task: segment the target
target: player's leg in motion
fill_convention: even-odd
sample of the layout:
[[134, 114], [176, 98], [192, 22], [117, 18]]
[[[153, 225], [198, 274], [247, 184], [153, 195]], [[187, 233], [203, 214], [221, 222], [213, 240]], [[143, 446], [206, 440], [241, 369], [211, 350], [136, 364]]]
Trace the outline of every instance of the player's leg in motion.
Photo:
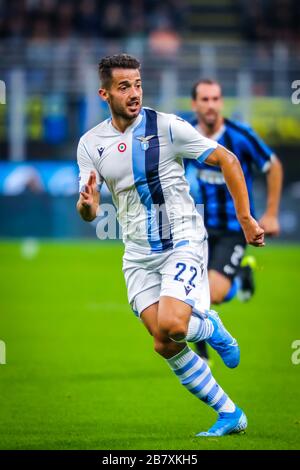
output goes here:
[[254, 272], [256, 267], [256, 261], [254, 257], [248, 255], [243, 258], [237, 275], [236, 280], [239, 284], [237, 295], [238, 299], [243, 302], [246, 302], [251, 299], [255, 292]]
[[[209, 278], [210, 291], [211, 297], [211, 302], [214, 304], [220, 304], [224, 298], [230, 289], [231, 292], [232, 288], [230, 286], [230, 280], [216, 271], [210, 270], [208, 274]], [[209, 356], [207, 351], [206, 342], [210, 344], [209, 340], [205, 342], [203, 339], [193, 341], [188, 339], [188, 341], [196, 342], [197, 351], [201, 358], [207, 361]], [[234, 364], [238, 365], [238, 362], [234, 359], [233, 363], [230, 361], [228, 365], [228, 363], [223, 359], [226, 365], [230, 367], [234, 367], [235, 366], [230, 364]], [[229, 349], [229, 356], [231, 355]], [[217, 286], [214, 289], [213, 286]], [[210, 346], [214, 347], [213, 345]]]
[[[209, 270], [208, 274], [209, 280], [211, 303], [216, 305], [220, 304], [226, 300], [230, 300], [225, 297], [232, 291], [231, 285], [231, 281], [226, 277], [214, 270]], [[206, 342], [202, 341], [198, 341], [196, 344], [196, 348], [198, 353], [204, 360], [208, 361], [209, 357], [207, 349]], [[229, 297], [232, 298], [233, 296]]]
[[[219, 418], [213, 427], [207, 432], [197, 434], [201, 436], [219, 436], [244, 430], [247, 426], [247, 419], [241, 409], [236, 406], [212, 376], [209, 366], [183, 341], [188, 336], [190, 340], [200, 334], [204, 339], [212, 336], [212, 331], [219, 328], [209, 317], [204, 318], [196, 317], [199, 321], [197, 327], [191, 314], [191, 307], [183, 302], [170, 297], [161, 297], [159, 303], [154, 304], [142, 311], [141, 318], [149, 332], [154, 338], [154, 345], [155, 351], [165, 358], [167, 362], [184, 387], [194, 395], [219, 413]], [[192, 326], [188, 325], [192, 319]]]
[[[243, 290], [247, 290], [245, 297], [247, 297], [249, 288], [248, 275], [246, 282], [242, 281], [242, 277], [239, 275], [241, 270], [240, 266], [243, 255], [244, 255], [245, 243], [243, 236], [229, 233], [218, 233], [212, 232], [209, 239], [210, 256], [208, 269], [211, 303], [217, 305], [230, 301]], [[206, 344], [202, 341], [195, 344], [197, 351], [200, 356], [207, 361], [209, 357]], [[250, 268], [246, 267], [245, 271]]]

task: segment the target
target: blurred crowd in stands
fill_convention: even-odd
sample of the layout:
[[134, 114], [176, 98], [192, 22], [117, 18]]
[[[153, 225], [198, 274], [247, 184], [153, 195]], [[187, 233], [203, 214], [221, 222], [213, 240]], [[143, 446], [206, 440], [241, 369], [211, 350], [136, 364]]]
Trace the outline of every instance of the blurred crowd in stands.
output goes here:
[[63, 39], [67, 37], [99, 37], [107, 39], [120, 39], [131, 36], [143, 37], [158, 29], [170, 30], [180, 32], [184, 24], [185, 3], [180, 0], [129, 0], [125, 2], [116, 0], [20, 0], [0, 0], [0, 39], [6, 38], [21, 39], [26, 38], [38, 40], [52, 38]]
[[241, 0], [242, 10], [242, 22], [244, 35], [246, 39], [254, 41], [299, 41], [300, 37], [300, 4], [299, 0]]
[[[189, 21], [197, 4], [192, 0], [77, 0], [0, 0], [0, 39], [11, 38], [15, 40], [27, 38], [41, 40], [50, 38], [61, 39], [73, 37], [116, 39], [122, 39], [128, 37], [148, 37], [158, 32], [158, 41], [164, 40], [164, 35], [159, 35], [161, 31], [176, 35], [189, 36]], [[235, 6], [240, 12], [240, 27], [241, 37], [250, 40], [294, 40], [299, 38], [300, 24], [300, 0], [236, 0]], [[218, 5], [206, 0], [199, 0], [198, 6], [203, 5], [213, 10]], [[228, 7], [233, 4], [228, 0]]]

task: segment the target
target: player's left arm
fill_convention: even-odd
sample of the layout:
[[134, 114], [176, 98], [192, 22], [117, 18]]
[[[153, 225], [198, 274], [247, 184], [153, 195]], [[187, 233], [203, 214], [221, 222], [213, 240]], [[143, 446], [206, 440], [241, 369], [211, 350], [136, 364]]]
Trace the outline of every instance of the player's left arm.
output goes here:
[[242, 169], [238, 159], [235, 155], [219, 144], [216, 149], [208, 155], [205, 161], [207, 164], [220, 167], [229, 190], [233, 199], [237, 216], [242, 228], [247, 242], [255, 246], [264, 246], [264, 230], [251, 215], [250, 210], [250, 206], [247, 187]]
[[195, 160], [199, 163], [204, 162], [213, 165], [221, 167], [226, 183], [234, 201], [237, 216], [242, 228], [247, 242], [255, 246], [264, 246], [264, 231], [250, 214], [250, 206], [247, 188], [243, 172], [237, 157], [224, 147], [219, 145], [214, 141], [200, 135], [199, 132], [188, 123], [180, 118], [175, 116], [170, 120], [169, 129], [170, 140], [174, 146], [174, 154], [190, 159]]
[[281, 195], [283, 176], [283, 172], [282, 165], [279, 159], [273, 154], [270, 163], [269, 167], [266, 174], [267, 190], [267, 200], [266, 209], [259, 221], [260, 226], [265, 230], [265, 234], [271, 236], [275, 236], [279, 235], [280, 231], [280, 227], [278, 215]]

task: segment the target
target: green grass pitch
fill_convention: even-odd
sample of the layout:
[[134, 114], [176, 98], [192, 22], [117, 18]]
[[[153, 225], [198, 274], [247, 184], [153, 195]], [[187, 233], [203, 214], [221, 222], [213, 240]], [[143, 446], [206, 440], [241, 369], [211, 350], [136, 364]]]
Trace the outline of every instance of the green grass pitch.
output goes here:
[[238, 339], [241, 347], [241, 365], [235, 370], [228, 370], [214, 353], [213, 373], [221, 385], [246, 412], [249, 422], [247, 434], [208, 439], [194, 438], [195, 433], [207, 429], [215, 420], [215, 413], [185, 390], [163, 360], [153, 352], [152, 339], [128, 307], [121, 267], [122, 246], [117, 244], [93, 243], [41, 243], [38, 255], [32, 259], [22, 258], [19, 243], [1, 242], [0, 247], [0, 270], [1, 286], [0, 315], [0, 339], [6, 343], [6, 364], [0, 366], [0, 449], [233, 449], [300, 449], [300, 408], [299, 404], [300, 366], [292, 363], [292, 341], [300, 339], [299, 286], [300, 247], [271, 245], [263, 249], [249, 250], [258, 259], [257, 280], [257, 293], [250, 303], [242, 304], [236, 300], [219, 308], [225, 324]]

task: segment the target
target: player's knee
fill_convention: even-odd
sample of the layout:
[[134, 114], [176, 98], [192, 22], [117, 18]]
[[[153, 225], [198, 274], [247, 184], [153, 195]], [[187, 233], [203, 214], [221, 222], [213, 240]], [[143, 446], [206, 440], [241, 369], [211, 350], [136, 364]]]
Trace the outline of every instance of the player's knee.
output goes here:
[[211, 303], [214, 304], [220, 304], [224, 301], [226, 294], [227, 293], [220, 290], [213, 290], [215, 291], [211, 292]]
[[179, 341], [185, 338], [187, 333], [187, 326], [185, 322], [183, 320], [169, 317], [170, 318], [166, 318], [162, 319], [158, 322], [158, 326], [161, 333], [165, 335], [171, 339], [175, 341]]
[[223, 303], [227, 294], [230, 289], [231, 285], [231, 282], [227, 277], [220, 273], [213, 270], [212, 269], [209, 273], [210, 295], [212, 304], [219, 304]]
[[[219, 304], [223, 303], [228, 291], [228, 286], [226, 285], [219, 285], [218, 287], [214, 286], [211, 290], [210, 294], [211, 296], [211, 303], [214, 304]], [[230, 286], [229, 284], [229, 288], [230, 290]]]
[[156, 339], [154, 341], [154, 348], [155, 352], [156, 352], [160, 355], [164, 357], [168, 352], [168, 343], [162, 342]]
[[154, 340], [154, 350], [160, 355], [165, 358], [169, 358], [174, 356], [174, 355], [178, 354], [179, 350], [178, 349], [178, 344], [173, 342], [174, 341], [162, 341], [156, 338]]

